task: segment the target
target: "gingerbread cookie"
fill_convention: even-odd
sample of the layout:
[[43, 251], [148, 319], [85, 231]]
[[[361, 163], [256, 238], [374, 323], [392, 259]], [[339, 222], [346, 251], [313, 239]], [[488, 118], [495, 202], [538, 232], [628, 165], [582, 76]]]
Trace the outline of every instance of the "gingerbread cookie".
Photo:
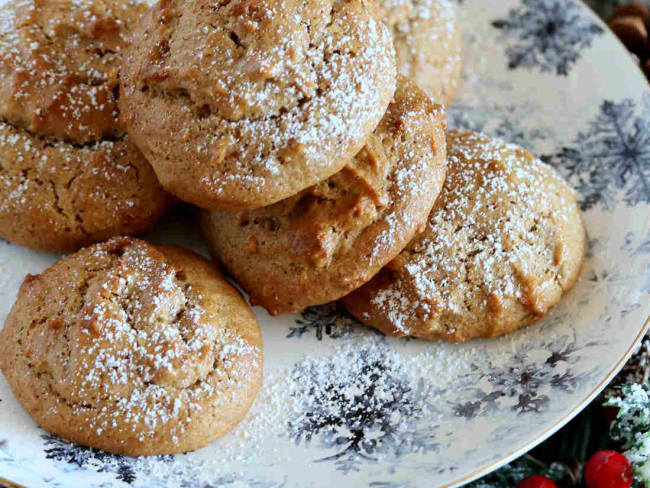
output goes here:
[[20, 0], [0, 5], [0, 223], [0, 237], [31, 248], [53, 252], [70, 251], [111, 236], [146, 231], [173, 202], [159, 184], [150, 166], [136, 147], [130, 143], [118, 121], [117, 100], [119, 93], [117, 74], [129, 30], [145, 7], [130, 0], [91, 0], [80, 2], [69, 0]]
[[448, 175], [444, 188], [431, 213], [425, 232], [412, 241], [399, 256], [366, 285], [343, 299], [343, 304], [359, 320], [388, 334], [400, 336], [407, 335], [429, 339], [442, 339], [461, 342], [473, 338], [498, 336], [531, 324], [546, 314], [573, 285], [578, 277], [584, 259], [586, 244], [582, 217], [572, 189], [555, 171], [521, 148], [483, 135], [453, 131], [448, 136]]
[[335, 300], [357, 288], [367, 281], [399, 253], [424, 225], [432, 205], [442, 186], [445, 173], [445, 117], [441, 106], [435, 104], [411, 82], [400, 77], [394, 98], [381, 122], [367, 141], [366, 145], [344, 169], [327, 180], [275, 205], [250, 211], [229, 212], [225, 211], [203, 212], [202, 225], [215, 256], [221, 260], [251, 297], [252, 302], [263, 306], [272, 314], [302, 310], [306, 307]]
[[59, 261], [40, 275], [27, 277], [0, 334], [0, 367], [19, 402], [39, 425], [69, 441], [115, 453], [135, 456], [176, 453], [200, 448], [231, 430], [245, 416], [262, 382], [262, 357], [261, 334], [254, 316], [242, 298], [207, 261], [193, 253], [178, 248], [158, 247], [130, 238], [115, 238], [105, 243], [93, 245]]
[[219, 3], [203, 0], [163, 0], [147, 12], [135, 30], [133, 45], [122, 64], [120, 109], [129, 134], [151, 163], [163, 186], [181, 199], [206, 209], [229, 210], [250, 209], [273, 204], [325, 179], [343, 168], [358, 152], [383, 115], [395, 89], [395, 60], [391, 37], [385, 25], [374, 19], [367, 0], [257, 0], [237, 0]]

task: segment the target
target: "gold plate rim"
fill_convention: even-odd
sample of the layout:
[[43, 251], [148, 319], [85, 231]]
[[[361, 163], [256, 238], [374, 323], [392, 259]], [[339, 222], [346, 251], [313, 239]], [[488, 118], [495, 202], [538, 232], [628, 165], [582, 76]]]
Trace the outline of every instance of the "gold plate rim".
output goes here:
[[10, 488], [27, 488], [22, 485], [17, 484], [6, 479], [2, 477], [0, 477], [0, 486]]
[[466, 483], [473, 481], [501, 467], [524, 454], [551, 436], [562, 428], [576, 416], [600, 394], [622, 368], [629, 359], [634, 350], [643, 338], [650, 327], [650, 315], [648, 315], [645, 322], [632, 344], [621, 358], [614, 366], [603, 380], [573, 409], [565, 415], [556, 423], [545, 431], [539, 436], [520, 447], [507, 456], [493, 463], [459, 479], [444, 485], [440, 488], [452, 488], [459, 487]]

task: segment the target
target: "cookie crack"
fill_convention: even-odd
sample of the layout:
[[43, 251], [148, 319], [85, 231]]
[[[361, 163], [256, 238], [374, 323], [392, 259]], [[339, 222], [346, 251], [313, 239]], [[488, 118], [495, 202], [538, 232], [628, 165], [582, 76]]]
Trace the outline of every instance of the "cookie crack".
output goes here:
[[85, 223], [81, 215], [77, 213], [75, 215], [75, 220], [79, 229], [84, 235], [85, 236], [90, 238], [91, 234], [85, 227]]
[[231, 40], [235, 45], [237, 48], [245, 50], [249, 48], [244, 44], [242, 42], [240, 38], [237, 33], [232, 30], [228, 30], [228, 35]]
[[54, 198], [54, 207], [57, 213], [63, 217], [65, 217], [65, 214], [63, 209], [60, 205], [60, 200], [59, 195], [56, 184], [53, 180], [48, 180], [48, 182], [52, 190]]
[[[138, 89], [142, 92], [149, 92], [154, 96], [167, 99], [183, 98], [192, 108], [192, 112], [200, 119], [216, 117], [228, 123], [238, 123], [243, 121], [272, 122], [282, 118], [288, 113], [300, 108], [317, 98], [323, 96], [323, 90], [321, 84], [328, 81], [329, 77], [322, 69], [317, 69], [315, 56], [309, 55], [306, 60], [313, 76], [316, 78], [316, 96], [308, 96], [294, 81], [290, 86], [304, 95], [295, 101], [295, 106], [281, 106], [273, 113], [257, 118], [250, 118], [237, 119], [219, 114], [208, 105], [196, 103], [186, 88], [163, 88], [152, 82], [153, 78], [147, 81], [147, 76]], [[352, 49], [346, 52], [336, 48], [331, 52], [327, 52], [324, 40], [315, 45], [316, 40], [311, 31], [311, 27], [307, 22], [301, 21], [300, 24], [304, 27], [307, 34], [309, 50], [317, 48], [322, 51], [322, 58], [321, 63], [325, 66], [332, 64], [332, 59], [337, 56], [348, 56], [353, 59], [358, 54]], [[238, 49], [249, 49], [236, 32], [231, 29], [223, 28], [229, 38]], [[331, 28], [334, 22], [334, 14], [335, 10], [332, 6], [329, 15], [329, 20], [326, 26], [326, 30]], [[159, 42], [168, 44], [174, 41], [174, 32], [170, 32]], [[165, 26], [170, 26], [182, 17], [182, 13], [174, 16], [173, 20], [165, 22]], [[215, 12], [232, 1], [221, 2], [218, 6], [212, 8]], [[274, 83], [274, 78], [265, 79], [264, 83]], [[303, 8], [307, 7], [307, 2], [303, 2]]]
[[71, 141], [67, 139], [60, 139], [53, 136], [39, 134], [27, 128], [17, 125], [2, 117], [0, 120], [0, 124], [3, 124], [17, 131], [21, 131], [30, 136], [37, 139], [42, 142], [45, 148], [54, 147], [58, 144], [64, 144], [70, 147], [81, 150], [88, 149], [93, 149], [106, 143], [115, 144], [122, 142], [128, 138], [126, 133], [120, 136], [105, 136], [101, 137], [96, 140], [83, 143]]
[[[126, 166], [127, 167], [131, 169], [135, 172], [136, 181], [139, 185], [141, 177], [140, 176], [140, 171], [138, 167], [132, 163], [127, 163]], [[135, 196], [135, 194], [131, 195], [134, 196]]]
[[[57, 65], [53, 62], [51, 62], [52, 67], [55, 74], [63, 76], [74, 76], [82, 85], [97, 86], [106, 83], [111, 79], [107, 76], [105, 79], [88, 76], [84, 78], [80, 75], [84, 74], [88, 75], [89, 71], [78, 70], [77, 72], [73, 73], [67, 72], [67, 68]], [[42, 35], [46, 42], [45, 42], [50, 49], [55, 52], [56, 48], [54, 41], [51, 36], [47, 34], [43, 26], [38, 23], [30, 23], [30, 24], [22, 26], [16, 30], [30, 26], [36, 28]], [[120, 53], [109, 49], [103, 49], [95, 48], [94, 51], [102, 61], [107, 55], [111, 54], [115, 55]], [[47, 56], [45, 60], [50, 61], [51, 57]], [[91, 39], [91, 47], [94, 42]]]

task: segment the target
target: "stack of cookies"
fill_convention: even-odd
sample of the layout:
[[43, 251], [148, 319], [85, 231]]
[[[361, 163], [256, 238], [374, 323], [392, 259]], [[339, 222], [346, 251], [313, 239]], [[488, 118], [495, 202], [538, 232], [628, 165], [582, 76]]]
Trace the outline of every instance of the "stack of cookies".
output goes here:
[[148, 9], [136, 0], [17, 0], [0, 10], [0, 193], [0, 236], [24, 246], [53, 252], [78, 251], [37, 276], [28, 276], [0, 335], [0, 366], [22, 405], [41, 426], [71, 441], [123, 454], [146, 455], [194, 450], [225, 434], [244, 417], [261, 384], [262, 350], [260, 329], [248, 305], [208, 261], [186, 250], [154, 246], [124, 235], [143, 233], [178, 199], [194, 206], [214, 256], [256, 303], [275, 315], [339, 300], [359, 320], [388, 334], [457, 341], [502, 335], [541, 318], [577, 280], [585, 250], [584, 228], [573, 191], [555, 172], [521, 148], [478, 134], [447, 131], [444, 109], [458, 90], [462, 49], [454, 7], [450, 0], [162, 0]]
[[149, 164], [131, 140], [118, 119], [117, 97], [119, 93], [118, 74], [122, 59], [122, 51], [130, 32], [146, 8], [128, 1], [92, 2], [16, 0], [5, 2], [0, 10], [0, 237], [30, 248], [52, 252], [68, 252], [112, 236], [147, 231], [174, 201], [162, 188]]

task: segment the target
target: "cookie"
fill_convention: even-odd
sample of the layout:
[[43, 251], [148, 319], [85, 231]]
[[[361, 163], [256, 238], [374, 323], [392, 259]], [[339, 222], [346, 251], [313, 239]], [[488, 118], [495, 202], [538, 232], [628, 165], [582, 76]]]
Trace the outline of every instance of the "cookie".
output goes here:
[[231, 212], [223, 211], [203, 212], [201, 221], [212, 250], [250, 295], [252, 303], [262, 305], [272, 314], [302, 310], [308, 306], [336, 300], [362, 285], [398, 254], [423, 226], [444, 180], [446, 151], [444, 111], [411, 82], [400, 77], [394, 98], [381, 122], [367, 141], [366, 145], [345, 168], [327, 180], [269, 207], [247, 211]]
[[383, 115], [395, 89], [395, 60], [391, 37], [385, 25], [373, 18], [368, 0], [237, 0], [217, 3], [205, 0], [162, 0], [143, 17], [135, 31], [133, 45], [124, 60], [121, 78], [120, 112], [131, 137], [152, 164], [163, 186], [181, 199], [206, 209], [241, 210], [271, 205], [325, 179], [342, 169], [358, 152]]
[[451, 104], [457, 91], [462, 71], [462, 38], [457, 16], [457, 9], [453, 0], [376, 0], [373, 4], [376, 16], [386, 23], [393, 35], [398, 71], [411, 78], [438, 103]]
[[35, 136], [8, 124], [0, 123], [0, 236], [12, 242], [34, 249], [52, 252], [68, 252], [119, 234], [137, 234], [148, 230], [170, 207], [174, 200], [160, 187], [152, 169], [139, 150], [127, 140], [108, 140], [80, 146]]
[[117, 100], [114, 92], [118, 89], [118, 74], [123, 48], [127, 41], [128, 32], [145, 10], [145, 4], [131, 0], [15, 0], [0, 6], [0, 115], [4, 122], [42, 136], [47, 136], [80, 144], [95, 142], [103, 138], [121, 136], [123, 132], [118, 123]]
[[128, 139], [118, 122], [117, 99], [119, 92], [117, 76], [128, 32], [145, 7], [128, 0], [21, 0], [0, 5], [0, 202], [0, 237], [30, 248], [53, 252], [68, 252], [115, 235], [144, 232], [167, 210], [173, 200], [161, 187], [151, 167], [140, 152]]
[[573, 285], [579, 275], [584, 258], [586, 245], [582, 217], [572, 190], [556, 172], [520, 147], [474, 133], [453, 131], [448, 134], [448, 177], [431, 213], [425, 232], [412, 241], [399, 256], [366, 285], [343, 299], [344, 306], [359, 320], [387, 334], [462, 342], [473, 338], [497, 336], [511, 332], [534, 322], [545, 315]]
[[252, 403], [262, 381], [262, 351], [260, 331], [255, 318], [243, 299], [205, 259], [180, 248], [156, 247], [132, 238], [114, 238], [105, 243], [93, 245], [59, 261], [40, 275], [27, 277], [0, 333], [0, 367], [19, 402], [39, 425], [66, 440], [110, 452], [134, 456], [176, 453], [200, 448], [231, 430], [242, 419]]

